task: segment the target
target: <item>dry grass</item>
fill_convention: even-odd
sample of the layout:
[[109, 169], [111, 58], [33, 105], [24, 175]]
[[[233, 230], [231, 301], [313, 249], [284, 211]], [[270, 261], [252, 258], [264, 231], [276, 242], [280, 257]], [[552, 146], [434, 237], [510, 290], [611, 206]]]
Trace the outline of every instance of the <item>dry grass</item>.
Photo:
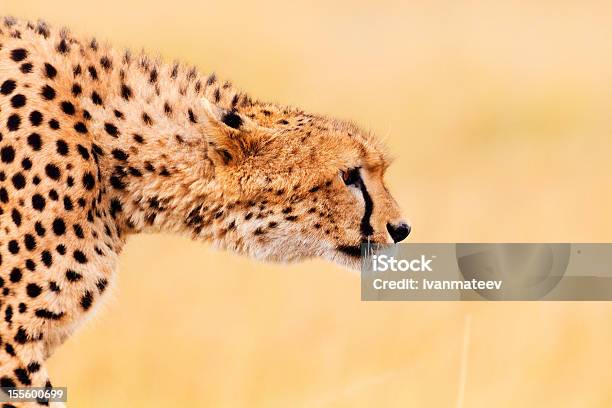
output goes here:
[[[214, 70], [261, 98], [291, 103], [316, 111], [351, 118], [385, 136], [397, 159], [387, 178], [414, 227], [413, 241], [610, 241], [612, 237], [612, 161], [610, 157], [612, 82], [612, 5], [596, 1], [494, 1], [310, 1], [207, 2], [178, 0], [165, 2], [107, 0], [96, 6], [82, 1], [1, 0], [0, 12], [31, 18], [40, 17], [135, 48], [141, 47], [197, 64], [203, 71]], [[320, 261], [289, 267], [257, 264], [174, 237], [149, 236], [132, 239], [123, 255], [119, 289], [107, 309], [50, 360], [55, 385], [67, 385], [73, 407], [205, 406], [210, 407], [406, 407], [604, 407], [612, 405], [610, 362], [612, 306], [602, 303], [496, 304], [444, 303], [360, 303], [358, 277]], [[468, 347], [464, 347], [465, 315], [472, 315]]]

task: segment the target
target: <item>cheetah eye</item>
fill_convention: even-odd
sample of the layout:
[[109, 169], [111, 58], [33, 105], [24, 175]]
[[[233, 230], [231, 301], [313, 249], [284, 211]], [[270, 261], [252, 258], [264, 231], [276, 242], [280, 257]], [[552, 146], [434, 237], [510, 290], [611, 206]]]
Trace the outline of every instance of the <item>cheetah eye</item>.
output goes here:
[[342, 170], [340, 171], [340, 175], [342, 179], [347, 186], [356, 185], [360, 182], [361, 178], [359, 170], [359, 167], [355, 168], [354, 168], [346, 170]]

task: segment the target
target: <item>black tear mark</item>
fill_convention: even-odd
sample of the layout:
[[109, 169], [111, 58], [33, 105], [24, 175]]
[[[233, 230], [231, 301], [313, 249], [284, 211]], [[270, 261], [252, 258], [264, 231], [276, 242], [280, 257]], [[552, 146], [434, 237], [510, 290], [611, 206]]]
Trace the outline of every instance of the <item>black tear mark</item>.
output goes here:
[[373, 209], [373, 202], [368, 192], [364, 182], [359, 174], [359, 178], [356, 183], [360, 189], [362, 193], [365, 205], [364, 214], [361, 221], [361, 227], [360, 225], [362, 235], [364, 238], [372, 235], [374, 231], [370, 223], [370, 219], [372, 215]]

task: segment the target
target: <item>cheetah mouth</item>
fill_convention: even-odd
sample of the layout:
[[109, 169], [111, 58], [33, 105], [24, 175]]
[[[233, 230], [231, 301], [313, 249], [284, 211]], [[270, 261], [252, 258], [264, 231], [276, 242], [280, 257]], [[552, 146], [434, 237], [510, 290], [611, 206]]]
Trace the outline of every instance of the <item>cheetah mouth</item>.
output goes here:
[[342, 246], [336, 247], [338, 251], [352, 258], [361, 258], [361, 245], [344, 245]]

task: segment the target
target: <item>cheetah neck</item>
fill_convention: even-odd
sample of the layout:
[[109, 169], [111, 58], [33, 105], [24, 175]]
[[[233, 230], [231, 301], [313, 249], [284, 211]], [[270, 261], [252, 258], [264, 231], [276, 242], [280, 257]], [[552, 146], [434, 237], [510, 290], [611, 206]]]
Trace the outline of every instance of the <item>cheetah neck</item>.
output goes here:
[[[201, 240], [224, 241], [227, 232], [236, 226], [227, 215], [244, 217], [248, 211], [242, 207], [238, 199], [226, 196], [216, 176], [215, 165], [208, 155], [208, 143], [205, 136], [208, 124], [201, 98], [207, 98], [220, 108], [237, 110], [255, 106], [249, 98], [238, 93], [228, 84], [218, 84], [214, 75], [201, 81], [193, 70], [185, 70], [179, 67], [131, 62], [124, 57], [121, 66], [114, 67], [112, 62], [118, 57], [106, 56], [110, 67], [97, 73], [98, 80], [92, 77], [89, 67], [82, 66], [83, 107], [91, 116], [89, 126], [95, 135], [96, 142], [104, 153], [99, 159], [100, 175], [104, 189], [103, 204], [122, 235], [143, 232], [164, 232], [186, 234]], [[104, 75], [107, 80], [102, 88], [98, 83]], [[232, 246], [241, 242], [233, 238]]]

